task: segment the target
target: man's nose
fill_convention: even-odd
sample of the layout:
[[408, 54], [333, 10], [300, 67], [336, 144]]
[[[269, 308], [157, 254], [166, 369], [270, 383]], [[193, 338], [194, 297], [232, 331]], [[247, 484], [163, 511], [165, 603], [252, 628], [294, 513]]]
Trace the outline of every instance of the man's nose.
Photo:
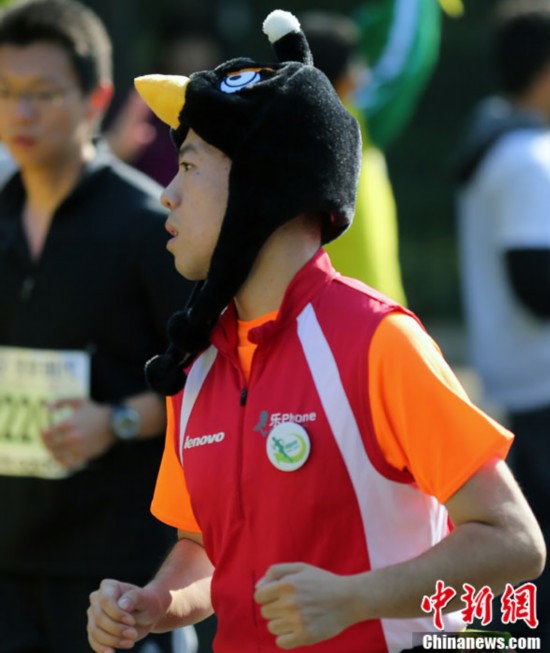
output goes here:
[[179, 203], [179, 196], [176, 192], [174, 186], [174, 180], [172, 180], [166, 188], [162, 191], [160, 199], [162, 206], [172, 211]]
[[24, 95], [19, 95], [15, 100], [13, 104], [12, 110], [17, 119], [26, 120], [36, 117], [36, 112], [31, 99]]

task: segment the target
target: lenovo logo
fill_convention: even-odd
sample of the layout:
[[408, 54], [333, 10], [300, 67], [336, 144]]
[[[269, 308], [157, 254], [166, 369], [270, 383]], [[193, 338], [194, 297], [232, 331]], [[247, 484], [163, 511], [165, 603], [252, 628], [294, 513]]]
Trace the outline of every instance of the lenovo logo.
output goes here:
[[219, 433], [197, 437], [193, 438], [189, 436], [186, 437], [184, 444], [184, 449], [188, 449], [196, 447], [222, 442], [225, 437], [225, 432], [219, 432]]

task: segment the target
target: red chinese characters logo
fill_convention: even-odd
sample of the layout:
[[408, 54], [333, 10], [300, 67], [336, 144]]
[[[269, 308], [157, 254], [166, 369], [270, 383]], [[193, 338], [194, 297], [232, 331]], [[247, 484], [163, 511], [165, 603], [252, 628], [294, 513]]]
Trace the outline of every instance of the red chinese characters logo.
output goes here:
[[536, 586], [532, 583], [526, 583], [523, 585], [514, 589], [512, 585], [507, 584], [501, 599], [502, 611], [502, 622], [506, 624], [510, 623], [514, 623], [519, 620], [523, 620], [529, 627], [533, 629], [537, 627], [539, 623], [536, 613]]
[[[501, 598], [501, 605], [502, 623], [509, 624], [522, 620], [533, 629], [537, 627], [539, 623], [536, 614], [536, 586], [532, 583], [526, 583], [516, 588], [508, 583]], [[493, 604], [494, 594], [488, 586], [484, 586], [477, 593], [474, 587], [466, 582], [463, 586], [463, 593], [460, 598], [465, 607], [461, 612], [465, 624], [472, 624], [476, 618], [485, 626], [493, 620]], [[428, 614], [433, 612], [433, 619], [434, 627], [438, 630], [443, 630], [443, 611], [458, 593], [453, 588], [445, 585], [443, 581], [437, 580], [434, 595], [424, 596], [421, 605], [422, 610]]]
[[439, 580], [436, 583], [436, 590], [434, 594], [430, 596], [424, 596], [421, 605], [422, 610], [427, 613], [434, 612], [434, 625], [436, 629], [443, 630], [443, 624], [442, 613], [444, 609], [456, 595], [456, 591], [450, 587], [446, 587], [443, 581]]
[[466, 583], [463, 586], [464, 592], [461, 597], [462, 602], [467, 606], [461, 612], [463, 618], [466, 624], [471, 624], [476, 618], [480, 620], [482, 625], [487, 625], [492, 621], [493, 615], [492, 603], [494, 596], [489, 586], [485, 586], [476, 594], [475, 588]]

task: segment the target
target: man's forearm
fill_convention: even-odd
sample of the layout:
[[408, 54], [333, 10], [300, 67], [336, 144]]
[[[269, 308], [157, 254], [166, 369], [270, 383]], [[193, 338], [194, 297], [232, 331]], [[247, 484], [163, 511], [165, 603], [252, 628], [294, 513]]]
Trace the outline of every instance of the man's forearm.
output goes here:
[[488, 584], [495, 596], [501, 593], [507, 583], [515, 584], [529, 577], [536, 577], [539, 572], [534, 565], [532, 575], [521, 566], [516, 567], [517, 541], [508, 545], [502, 541], [502, 534], [492, 527], [482, 524], [468, 524], [459, 528], [433, 548], [415, 559], [399, 564], [350, 577], [351, 594], [354, 598], [355, 621], [379, 618], [413, 618], [425, 615], [421, 607], [422, 597], [434, 594], [437, 580], [442, 580], [446, 586], [454, 589], [457, 593], [454, 600], [449, 603], [446, 611], [460, 609], [464, 605], [460, 600], [464, 582], [474, 586], [477, 591]]
[[201, 545], [186, 539], [181, 539], [177, 543], [153, 580], [144, 589], [154, 592], [165, 609], [164, 616], [155, 623], [154, 632], [163, 632], [201, 621], [212, 614], [212, 609], [210, 597], [210, 587], [213, 567]]
[[352, 592], [363, 619], [378, 618], [410, 618], [422, 615], [421, 604], [422, 596], [434, 594], [437, 579], [442, 581], [457, 592], [454, 603], [449, 603], [449, 608], [459, 609], [461, 603], [462, 585], [467, 582], [478, 590], [487, 585], [496, 596], [501, 593], [507, 583], [514, 584], [535, 578], [542, 572], [546, 555], [543, 537], [532, 512], [503, 461], [494, 465], [489, 464], [470, 479], [446, 504], [456, 529], [434, 547], [412, 560], [350, 578]]

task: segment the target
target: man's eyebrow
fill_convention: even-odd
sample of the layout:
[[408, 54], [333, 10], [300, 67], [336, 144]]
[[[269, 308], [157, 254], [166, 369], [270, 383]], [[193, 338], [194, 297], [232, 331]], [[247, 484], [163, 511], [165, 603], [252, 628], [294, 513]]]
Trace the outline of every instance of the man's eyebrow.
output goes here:
[[186, 144], [181, 147], [178, 153], [178, 155], [180, 158], [190, 152], [197, 153], [198, 151], [197, 147], [193, 144]]

